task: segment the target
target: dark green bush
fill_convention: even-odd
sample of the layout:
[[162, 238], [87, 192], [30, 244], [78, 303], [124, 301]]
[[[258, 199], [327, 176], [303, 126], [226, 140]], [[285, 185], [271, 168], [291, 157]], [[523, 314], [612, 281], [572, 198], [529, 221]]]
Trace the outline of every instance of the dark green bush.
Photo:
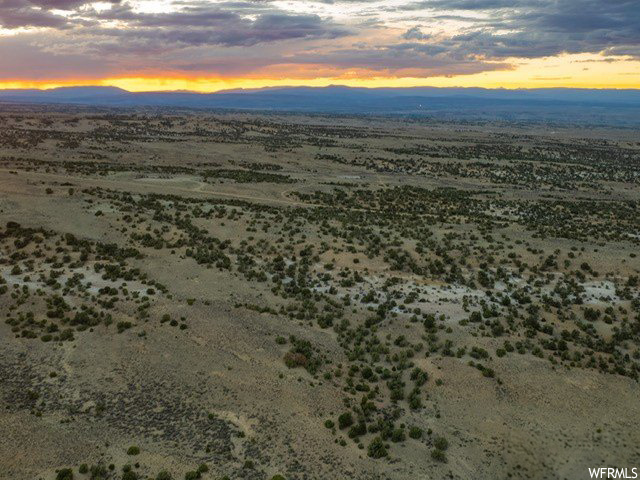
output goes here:
[[65, 468], [58, 471], [56, 476], [56, 480], [73, 480], [74, 477], [72, 469], [68, 468]]
[[342, 429], [346, 428], [350, 426], [354, 423], [353, 418], [350, 412], [345, 412], [338, 417], [338, 424], [340, 429]]
[[377, 436], [371, 442], [368, 447], [367, 452], [369, 457], [374, 458], [382, 458], [387, 456], [388, 454], [387, 448], [383, 441], [381, 437]]

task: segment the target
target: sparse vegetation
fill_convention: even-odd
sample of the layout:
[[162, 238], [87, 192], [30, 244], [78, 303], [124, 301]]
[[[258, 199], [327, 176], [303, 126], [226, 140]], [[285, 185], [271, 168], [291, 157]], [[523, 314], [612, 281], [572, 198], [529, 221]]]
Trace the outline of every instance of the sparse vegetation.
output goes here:
[[[8, 172], [0, 187], [0, 310], [3, 348], [0, 387], [8, 399], [2, 409], [32, 428], [74, 428], [65, 462], [86, 451], [84, 431], [100, 439], [95, 458], [82, 458], [55, 473], [57, 479], [90, 479], [310, 478], [404, 478], [408, 476], [463, 477], [473, 470], [480, 477], [530, 478], [560, 471], [554, 456], [533, 473], [531, 457], [543, 447], [574, 457], [614, 455], [629, 463], [637, 438], [635, 401], [640, 370], [640, 285], [638, 194], [640, 145], [627, 131], [575, 133], [558, 127], [559, 134], [495, 125], [489, 133], [474, 125], [433, 124], [412, 119], [372, 119], [243, 115], [233, 113], [34, 111], [5, 106], [0, 112], [0, 167]], [[574, 412], [599, 412], [600, 432], [567, 415]], [[23, 438], [28, 430], [13, 426], [7, 438]]]

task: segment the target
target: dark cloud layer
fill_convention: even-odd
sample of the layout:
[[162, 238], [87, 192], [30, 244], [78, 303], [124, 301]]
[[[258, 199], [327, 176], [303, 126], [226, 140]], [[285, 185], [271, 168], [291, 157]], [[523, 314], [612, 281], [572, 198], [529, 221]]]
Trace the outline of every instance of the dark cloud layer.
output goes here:
[[[242, 73], [282, 65], [320, 65], [328, 69], [360, 68], [388, 72], [411, 70], [415, 76], [459, 74], [509, 68], [508, 58], [536, 58], [568, 53], [600, 53], [604, 58], [623, 55], [640, 58], [640, 3], [635, 0], [409, 0], [399, 6], [389, 6], [380, 0], [321, 0], [315, 4], [334, 4], [337, 13], [340, 3], [362, 4], [362, 9], [348, 21], [339, 22], [329, 17], [285, 10], [268, 0], [174, 1], [173, 8], [161, 13], [143, 13], [132, 6], [132, 0], [111, 0], [111, 8], [96, 10], [85, 0], [0, 0], [0, 26], [6, 29], [33, 28], [35, 33], [29, 32], [0, 38], [0, 51], [11, 45], [13, 55], [0, 66], [0, 79], [46, 69], [77, 71], [84, 58], [88, 65], [101, 62], [114, 72], [147, 69], [186, 71], [200, 70], [214, 74]], [[390, 12], [401, 18], [402, 30], [389, 34], [395, 25], [387, 19]], [[441, 26], [446, 21], [460, 25], [455, 31], [443, 32]], [[38, 64], [27, 69], [30, 59]], [[377, 40], [373, 31], [383, 35]]]
[[166, 45], [194, 46], [209, 45], [238, 46], [251, 46], [261, 43], [297, 39], [336, 38], [349, 35], [350, 31], [316, 15], [301, 15], [278, 11], [272, 11], [259, 8], [254, 12], [254, 17], [250, 18], [234, 10], [223, 9], [215, 5], [211, 6], [198, 4], [189, 5], [177, 12], [165, 13], [143, 14], [134, 12], [129, 5], [123, 5], [96, 15], [97, 20], [117, 20], [126, 23], [127, 29], [97, 29], [92, 32], [99, 35], [117, 36], [124, 40], [151, 40], [161, 42]]
[[[51, 12], [56, 10], [69, 11], [73, 11], [89, 3], [85, 0], [0, 0], [0, 25], [4, 28], [11, 29], [29, 27], [44, 27], [60, 29], [68, 29], [79, 24], [68, 19], [67, 17]], [[121, 0], [106, 0], [110, 3], [115, 4], [119, 4]]]
[[618, 50], [622, 48], [640, 45], [640, 2], [636, 0], [532, 0], [528, 1], [484, 0], [430, 0], [407, 4], [407, 9], [428, 9], [432, 11], [452, 11], [482, 13], [490, 16], [490, 20], [483, 20], [479, 26], [472, 24], [466, 33], [453, 37], [442, 43], [449, 48], [498, 59], [509, 57], [536, 58], [564, 53], [597, 53]]

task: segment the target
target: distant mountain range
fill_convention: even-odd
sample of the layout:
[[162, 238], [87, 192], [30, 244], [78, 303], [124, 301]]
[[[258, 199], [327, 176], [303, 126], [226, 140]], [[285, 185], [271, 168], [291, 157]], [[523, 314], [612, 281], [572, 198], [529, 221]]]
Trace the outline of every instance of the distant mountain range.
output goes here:
[[105, 107], [157, 107], [256, 110], [356, 114], [392, 114], [465, 117], [512, 120], [550, 119], [555, 120], [610, 124], [640, 125], [640, 90], [589, 89], [558, 88], [509, 90], [505, 89], [417, 87], [405, 88], [357, 88], [341, 86], [315, 87], [288, 87], [245, 90], [230, 90], [207, 94], [181, 91], [165, 92], [131, 92], [115, 87], [67, 87], [44, 90], [0, 90], [0, 102], [90, 105]]

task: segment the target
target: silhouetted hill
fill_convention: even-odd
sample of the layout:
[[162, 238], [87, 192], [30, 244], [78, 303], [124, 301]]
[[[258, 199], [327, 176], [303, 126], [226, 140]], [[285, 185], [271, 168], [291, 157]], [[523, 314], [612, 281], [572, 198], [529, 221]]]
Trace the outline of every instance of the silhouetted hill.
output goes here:
[[401, 114], [464, 118], [475, 118], [513, 120], [544, 120], [633, 125], [640, 124], [640, 90], [586, 89], [561, 88], [508, 90], [504, 89], [416, 87], [408, 88], [356, 88], [341, 86], [315, 87], [287, 87], [225, 91], [207, 94], [191, 92], [131, 92], [115, 87], [86, 86], [57, 88], [48, 90], [0, 90], [0, 101], [26, 103], [59, 103], [116, 107], [159, 107], [212, 108], [358, 114]]

